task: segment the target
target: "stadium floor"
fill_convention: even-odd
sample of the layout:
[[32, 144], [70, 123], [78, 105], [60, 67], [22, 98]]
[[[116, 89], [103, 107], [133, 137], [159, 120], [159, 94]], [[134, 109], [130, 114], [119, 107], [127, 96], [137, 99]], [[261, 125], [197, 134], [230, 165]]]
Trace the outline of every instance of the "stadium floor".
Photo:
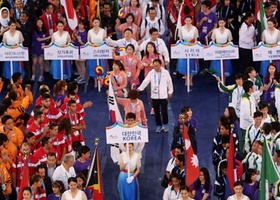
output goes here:
[[[177, 78], [172, 74], [174, 89], [174, 93], [172, 98], [169, 102], [168, 113], [169, 111], [169, 133], [155, 133], [155, 127], [154, 117], [149, 115], [149, 107], [147, 101], [147, 97], [145, 92], [140, 93], [140, 98], [144, 103], [148, 120], [149, 136], [149, 142], [145, 144], [145, 147], [142, 154], [141, 169], [139, 176], [140, 194], [140, 198], [148, 200], [157, 199], [162, 199], [164, 189], [161, 185], [161, 179], [165, 172], [165, 168], [170, 157], [170, 147], [172, 139], [172, 135], [174, 124], [180, 111], [181, 107], [188, 105], [192, 108], [194, 117], [198, 119], [198, 127], [197, 134], [199, 166], [208, 168], [212, 178], [211, 182], [214, 183], [215, 174], [212, 166], [211, 151], [212, 140], [216, 132], [219, 116], [223, 114], [224, 109], [227, 105], [227, 95], [218, 92], [216, 80], [211, 75], [207, 74], [203, 76], [194, 76], [194, 82], [193, 91], [189, 93], [186, 92], [183, 79]], [[106, 144], [105, 128], [109, 123], [109, 117], [106, 97], [105, 88], [102, 88], [102, 92], [98, 92], [93, 83], [89, 83], [87, 92], [84, 94], [84, 85], [79, 85], [79, 94], [81, 102], [89, 101], [93, 101], [93, 107], [86, 109], [86, 115], [85, 120], [87, 128], [84, 132], [85, 142], [93, 151], [94, 145], [94, 138], [100, 138], [99, 147], [99, 155], [101, 163], [101, 168], [104, 200], [118, 200], [117, 180], [119, 172], [118, 164], [113, 163], [110, 157], [110, 146]], [[55, 82], [49, 75], [45, 75], [45, 84], [47, 84], [52, 88]], [[38, 95], [38, 86], [36, 82], [33, 86], [33, 93], [36, 98]], [[5, 94], [5, 90], [0, 95], [2, 100]], [[233, 81], [228, 80], [229, 84]]]

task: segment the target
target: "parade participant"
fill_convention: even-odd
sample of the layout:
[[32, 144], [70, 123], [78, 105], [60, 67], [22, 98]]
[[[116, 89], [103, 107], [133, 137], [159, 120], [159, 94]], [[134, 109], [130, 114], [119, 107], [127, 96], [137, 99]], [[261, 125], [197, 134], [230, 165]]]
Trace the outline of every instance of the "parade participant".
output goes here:
[[163, 24], [162, 20], [157, 17], [157, 12], [155, 8], [154, 7], [150, 7], [148, 13], [148, 17], [147, 17], [142, 20], [140, 31], [141, 29], [140, 35], [142, 39], [143, 40], [147, 40], [149, 38], [149, 34], [148, 34], [150, 29], [152, 28], [156, 28], [157, 29], [159, 33], [159, 37], [162, 37], [164, 33], [165, 29], [165, 24]]
[[[143, 70], [144, 68], [144, 77], [147, 77], [148, 73], [153, 69], [153, 61], [156, 59], [160, 59], [161, 61], [161, 66], [164, 67], [164, 62], [162, 57], [157, 51], [155, 44], [152, 42], [148, 42], [146, 46], [146, 52], [141, 62], [142, 68]], [[146, 90], [148, 98], [148, 101], [151, 109], [150, 114], [150, 115], [154, 115], [155, 114], [151, 97], [151, 88], [148, 86]]]
[[192, 196], [193, 196], [195, 200], [205, 199], [206, 200], [210, 200], [211, 198], [210, 193], [211, 195], [212, 189], [211, 182], [209, 172], [207, 168], [204, 167], [200, 169], [200, 173], [199, 177], [194, 184], [193, 190], [192, 192]]
[[172, 185], [169, 186], [165, 189], [162, 200], [167, 200], [180, 199], [180, 186], [182, 185], [181, 180], [182, 182], [182, 177], [178, 174], [172, 174], [171, 181], [172, 181]]
[[[198, 61], [193, 59], [190, 59], [189, 61], [190, 67], [189, 65], [190, 73], [191, 74], [188, 74], [187, 67], [187, 59], [178, 59], [177, 67], [177, 71], [181, 74], [185, 75], [185, 86], [188, 86], [189, 83], [190, 87], [190, 90], [192, 90], [193, 83], [192, 81], [193, 75], [196, 75], [198, 71]], [[197, 41], [198, 35], [198, 31], [196, 27], [192, 25], [192, 17], [190, 16], [185, 16], [185, 20], [184, 20], [186, 24], [179, 29], [179, 39], [182, 41], [189, 43], [194, 43]]]
[[58, 181], [54, 181], [52, 184], [52, 187], [53, 193], [49, 195], [48, 196], [48, 200], [60, 200], [62, 196], [62, 195], [65, 191], [65, 189], [62, 181], [56, 180]]
[[245, 178], [243, 184], [243, 194], [249, 197], [249, 199], [254, 199], [254, 195], [257, 190], [259, 186], [259, 182], [257, 180], [257, 171], [254, 169], [248, 168], [245, 173]]
[[243, 74], [239, 73], [235, 75], [235, 84], [226, 86], [222, 83], [220, 78], [218, 76], [216, 79], [218, 83], [218, 87], [221, 92], [224, 92], [229, 94], [229, 99], [228, 106], [233, 107], [235, 110], [237, 116], [240, 117], [240, 108], [241, 98], [244, 93], [243, 84]]
[[[127, 116], [127, 114], [132, 112], [133, 113], [136, 115], [136, 122], [137, 122], [142, 125], [147, 125], [147, 119], [146, 117], [144, 105], [142, 101], [138, 98], [139, 96], [139, 94], [137, 90], [130, 90], [128, 93], [128, 98], [118, 98], [117, 96], [117, 102], [121, 105], [123, 106], [125, 112], [125, 116]], [[125, 119], [125, 124], [127, 124], [127, 122]]]
[[254, 114], [256, 110], [256, 106], [255, 99], [253, 96], [254, 90], [254, 84], [252, 81], [248, 80], [243, 82], [243, 88], [245, 93], [242, 96], [240, 106], [240, 125], [241, 133], [242, 133], [240, 142], [241, 146], [241, 150], [244, 149], [245, 139], [246, 131], [249, 126], [249, 125], [253, 123], [253, 114]]
[[55, 13], [54, 15], [54, 7], [52, 3], [46, 3], [45, 8], [45, 12], [39, 17], [43, 20], [44, 28], [48, 34], [48, 35], [52, 35], [54, 32], [55, 27], [58, 23], [58, 17]]
[[[96, 18], [94, 18], [92, 22], [93, 28], [88, 31], [88, 35], [87, 38], [88, 42], [92, 44], [93, 46], [97, 46], [97, 45], [102, 43], [107, 36], [106, 30], [101, 28], [100, 27], [100, 19]], [[108, 69], [106, 68], [106, 64], [104, 60], [102, 59], [99, 60], [99, 62], [98, 64], [98, 60], [94, 59], [87, 61], [87, 73], [90, 77], [94, 77], [94, 87], [98, 88], [97, 87], [97, 75], [94, 69], [96, 67], [94, 66], [100, 65], [103, 67], [104, 71], [104, 73], [106, 73]]]
[[45, 116], [48, 120], [48, 122], [54, 122], [56, 123], [61, 120], [62, 116], [62, 113], [53, 105], [52, 104], [52, 99], [50, 95], [46, 93], [42, 95], [42, 110]]
[[[61, 64], [60, 60], [52, 60], [51, 63], [50, 70], [50, 74], [52, 74], [53, 78], [54, 79], [58, 80], [62, 78], [63, 79], [65, 79], [70, 80], [72, 75], [72, 67], [69, 61], [66, 60], [62, 62], [62, 65], [64, 66], [60, 66]], [[57, 26], [57, 31], [52, 34], [51, 41], [53, 43], [56, 45], [60, 46], [64, 46], [70, 43], [71, 42], [71, 38], [69, 33], [68, 31], [64, 31], [64, 22], [62, 21], [58, 21]], [[61, 67], [63, 67], [63, 75], [61, 75]]]
[[133, 34], [132, 35], [132, 39], [135, 39], [133, 40], [138, 41], [139, 39], [138, 27], [134, 22], [134, 15], [131, 13], [127, 13], [125, 19], [126, 19], [126, 23], [123, 23], [121, 24], [119, 19], [116, 20], [116, 29], [122, 33], [122, 38], [126, 37], [125, 36], [124, 32], [127, 28], [131, 29]]
[[254, 196], [251, 198], [250, 198], [247, 196], [243, 194], [243, 185], [242, 181], [236, 181], [234, 184], [234, 193], [236, 194], [229, 196], [227, 200], [233, 200], [237, 199], [242, 200], [246, 200], [253, 199], [254, 197]]
[[47, 196], [45, 191], [42, 186], [43, 180], [41, 176], [36, 174], [32, 176], [31, 179], [30, 183], [31, 187], [32, 195], [32, 199], [34, 199], [47, 200]]
[[120, 173], [118, 179], [118, 188], [120, 200], [127, 200], [134, 199], [139, 200], [139, 187], [137, 177], [140, 171], [141, 161], [140, 163], [140, 158], [139, 154], [133, 151], [133, 145], [134, 144], [130, 143], [125, 145], [126, 148], [126, 145], [129, 145], [129, 152], [124, 152], [120, 154], [119, 161], [118, 163], [120, 168]]
[[49, 127], [49, 135], [53, 142], [53, 147], [51, 151], [55, 153], [56, 161], [57, 164], [61, 164], [62, 162], [62, 160], [66, 152], [66, 144], [65, 140], [61, 134], [58, 134], [58, 124], [54, 123], [51, 123]]
[[[78, 25], [78, 29], [72, 33], [72, 43], [76, 46], [80, 48], [80, 46], [84, 45], [88, 42], [87, 37], [88, 33], [86, 29], [87, 29], [87, 23], [85, 20], [81, 20]], [[86, 60], [83, 60], [79, 58], [80, 59], [75, 61], [75, 62], [79, 76], [74, 80], [79, 84], [80, 84], [86, 83]]]
[[[24, 40], [22, 33], [20, 31], [16, 30], [16, 22], [12, 20], [8, 22], [9, 28], [9, 30], [4, 33], [2, 42], [6, 44], [6, 45], [13, 46], [21, 44]], [[10, 61], [5, 61], [3, 65], [3, 69], [2, 76], [7, 79], [9, 79], [12, 77], [12, 73], [10, 70]], [[14, 61], [13, 62], [13, 73], [18, 72], [23, 72], [22, 66], [22, 62]]]
[[69, 187], [69, 190], [66, 190], [62, 195], [62, 196], [61, 200], [87, 200], [87, 198], [86, 194], [82, 191], [78, 189], [78, 187], [77, 178], [73, 177], [69, 177], [68, 179], [68, 183], [67, 188]]
[[121, 61], [115, 60], [113, 62], [113, 70], [111, 71], [110, 72], [108, 76], [110, 77], [113, 87], [114, 92], [117, 97], [127, 97], [127, 88], [126, 90], [127, 82], [127, 77], [126, 75], [124, 66]]
[[38, 81], [39, 82], [43, 82], [44, 79], [43, 74], [44, 73], [43, 64], [44, 52], [43, 47], [48, 40], [50, 40], [51, 36], [48, 35], [44, 27], [43, 19], [39, 18], [35, 21], [34, 33], [33, 31], [32, 40], [32, 45], [31, 50], [33, 63], [32, 61], [32, 74], [31, 81], [35, 81], [36, 75], [35, 77], [36, 71], [36, 67], [38, 63], [39, 67], [39, 71], [40, 75]]
[[189, 198], [190, 192], [190, 191], [188, 187], [184, 185], [183, 184], [180, 188], [180, 193], [181, 199], [179, 200], [193, 200], [190, 196]]
[[[134, 125], [136, 123], [137, 123], [136, 117], [135, 113], [131, 112], [127, 112], [129, 113], [126, 113], [125, 120], [126, 121], [125, 124], [129, 126]], [[145, 143], [143, 142], [136, 142], [134, 143], [133, 144], [133, 151], [139, 154], [141, 160], [142, 156], [142, 151], [145, 146]], [[124, 143], [120, 144], [119, 143], [119, 147], [122, 152], [126, 152], [127, 150]]]
[[28, 127], [27, 131], [30, 132], [34, 133], [35, 137], [35, 143], [36, 147], [38, 147], [41, 145], [39, 144], [42, 139], [49, 131], [49, 129], [48, 125], [43, 123], [44, 121], [44, 116], [43, 112], [39, 111], [38, 112], [34, 114], [34, 122]]
[[[141, 18], [142, 12], [141, 14], [141, 9], [139, 6], [138, 8], [139, 2], [138, 0], [130, 0], [130, 5], [129, 6], [125, 6], [124, 11], [125, 11], [124, 14], [123, 18], [125, 18], [127, 14], [132, 13], [134, 17], [135, 24], [136, 24], [139, 28], [141, 24], [141, 20], [142, 16]], [[125, 1], [128, 2], [129, 2], [129, 1]]]
[[29, 175], [30, 177], [34, 175], [35, 173], [35, 168], [38, 164], [39, 166], [39, 160], [34, 157], [34, 156], [30, 154], [30, 145], [26, 142], [24, 142], [21, 146], [20, 152], [19, 154], [14, 160], [12, 167], [12, 182], [15, 189], [19, 190], [20, 184], [21, 182], [24, 164], [25, 163], [24, 160], [27, 160]]
[[68, 102], [68, 106], [67, 113], [63, 116], [70, 119], [72, 131], [71, 135], [72, 137], [72, 142], [75, 143], [76, 141], [81, 143], [82, 145], [86, 144], [84, 142], [84, 137], [82, 131], [82, 130], [86, 129], [86, 125], [82, 116], [78, 113], [77, 112], [77, 105], [75, 100], [69, 100]]
[[85, 176], [81, 173], [76, 176], [77, 180], [77, 188], [85, 193], [87, 197], [87, 200], [93, 200], [93, 196], [91, 192], [92, 192], [89, 188], [85, 187], [86, 183], [86, 181], [87, 181]]
[[64, 80], [59, 80], [54, 86], [53, 93], [55, 103], [56, 102], [60, 102], [60, 104], [59, 108], [64, 104], [64, 100], [66, 96], [67, 84], [68, 83]]
[[135, 49], [134, 45], [130, 44], [129, 43], [126, 47], [126, 53], [128, 54], [121, 56], [116, 56], [115, 52], [113, 50], [112, 55], [114, 60], [121, 60], [125, 68], [126, 74], [128, 81], [128, 83], [127, 88], [130, 89], [132, 85], [139, 85], [139, 83], [140, 83], [138, 78], [140, 73], [141, 67], [141, 65], [140, 60], [138, 56], [133, 53], [135, 53]]
[[23, 188], [22, 193], [23, 200], [32, 200], [32, 192], [30, 187], [27, 186]]
[[53, 142], [51, 138], [47, 136], [46, 136], [41, 139], [42, 146], [38, 148], [34, 154], [34, 157], [39, 160], [41, 164], [45, 164], [47, 161], [47, 156], [49, 152], [51, 152], [52, 147], [53, 149]]
[[[152, 88], [151, 89], [151, 97], [155, 113], [156, 127], [157, 125], [156, 132], [161, 132], [162, 128], [165, 132], [169, 132], [168, 123], [168, 113], [167, 109], [168, 101], [172, 96], [173, 91], [173, 87], [172, 80], [168, 71], [161, 67], [162, 63], [163, 62], [159, 59], [155, 59], [153, 62], [153, 70], [150, 71], [142, 83], [138, 88], [139, 91], [143, 91], [147, 86]], [[161, 119], [161, 114], [163, 119], [162, 121]]]
[[74, 162], [74, 156], [70, 154], [66, 154], [63, 159], [63, 163], [55, 169], [53, 176], [53, 181], [59, 180], [63, 182], [65, 188], [68, 188], [68, 184], [66, 183], [70, 183], [68, 181], [69, 178], [72, 178], [76, 177], [76, 174], [73, 166]]
[[[270, 45], [274, 45], [279, 43], [280, 41], [280, 31], [276, 28], [276, 24], [278, 24], [277, 20], [275, 17], [271, 17], [271, 18], [267, 20], [267, 28], [262, 32], [261, 41], [262, 43]], [[263, 60], [265, 61], [261, 61], [261, 64], [259, 74], [263, 76], [262, 77], [266, 76], [267, 72], [267, 69], [270, 64], [270, 61], [268, 60]], [[274, 63], [278, 63], [278, 61], [271, 61]], [[277, 71], [277, 67], [275, 65], [276, 70], [274, 71]]]
[[91, 164], [90, 155], [90, 149], [89, 147], [84, 145], [85, 146], [80, 146], [78, 150], [78, 159], [75, 161], [73, 166], [75, 170], [76, 174], [78, 174], [82, 173], [86, 170], [88, 170]]

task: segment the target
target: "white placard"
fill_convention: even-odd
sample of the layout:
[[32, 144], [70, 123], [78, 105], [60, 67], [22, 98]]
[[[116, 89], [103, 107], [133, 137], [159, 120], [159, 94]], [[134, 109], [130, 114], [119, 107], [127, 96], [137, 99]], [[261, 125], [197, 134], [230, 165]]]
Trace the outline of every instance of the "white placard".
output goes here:
[[226, 59], [229, 60], [234, 59], [238, 59], [239, 57], [239, 51], [238, 46], [234, 45], [230, 43], [223, 45], [218, 45], [214, 43], [212, 43], [208, 46], [205, 46], [204, 49], [204, 60], [222, 60]]
[[88, 43], [83, 46], [80, 47], [81, 59], [110, 59], [114, 58], [112, 56], [113, 47], [110, 46], [106, 43], [104, 42], [100, 44], [92, 44]]
[[78, 47], [77, 47], [72, 44], [67, 45], [63, 46], [59, 46], [53, 43], [49, 44], [51, 45], [45, 46], [44, 47], [44, 59], [47, 60], [78, 60], [79, 58], [79, 51]]
[[253, 61], [257, 61], [272, 60], [280, 60], [280, 46], [276, 44], [274, 45], [269, 45], [261, 44], [258, 46], [253, 48]]
[[197, 59], [205, 57], [203, 55], [203, 53], [204, 49], [202, 44], [198, 42], [194, 43], [187, 43], [180, 41], [176, 43], [175, 46], [171, 46], [171, 58], [179, 59], [180, 58], [190, 58]]
[[117, 122], [113, 125], [109, 127], [106, 127], [106, 142], [107, 144], [124, 143], [143, 142], [148, 142], [148, 128], [137, 123], [131, 126], [126, 126], [121, 124]]
[[28, 48], [21, 45], [10, 46], [3, 43], [1, 43], [0, 46], [0, 61], [28, 61], [29, 59], [28, 52]]

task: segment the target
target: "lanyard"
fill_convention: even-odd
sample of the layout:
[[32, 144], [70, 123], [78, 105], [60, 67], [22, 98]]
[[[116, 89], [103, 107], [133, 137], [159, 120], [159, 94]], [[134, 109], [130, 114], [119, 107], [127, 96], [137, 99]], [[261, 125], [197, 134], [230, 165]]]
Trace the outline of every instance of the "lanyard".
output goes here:
[[70, 121], [72, 125], [76, 125], [77, 121], [76, 113], [74, 113], [74, 117], [75, 119], [74, 124], [72, 118], [72, 117], [69, 111], [67, 111]]
[[129, 62], [130, 59], [129, 59], [127, 55], [126, 56], [126, 60], [125, 58], [126, 62], [126, 66], [129, 70], [127, 71], [131, 71], [133, 64], [134, 66], [134, 60], [132, 56], [130, 63]]
[[127, 42], [125, 38], [124, 39], [124, 43], [123, 44], [125, 48], [128, 44], [131, 44], [131, 38], [130, 40], [127, 44]]
[[159, 47], [158, 40], [157, 38], [156, 41], [152, 41], [152, 38], [150, 41], [154, 43], [155, 43], [156, 49], [158, 51], [159, 51]]
[[133, 10], [130, 5], [129, 9], [129, 13], [133, 13], [133, 14], [136, 19], [137, 13], [137, 7], [134, 12]]
[[[132, 103], [129, 104], [130, 110], [130, 112], [133, 112], [133, 107], [134, 107]], [[137, 103], [136, 104], [134, 113], [137, 114], [135, 113], [139, 110], [138, 107], [139, 107]]]
[[174, 191], [174, 186], [172, 186], [170, 190], [170, 195], [169, 196], [171, 199], [172, 192], [173, 190], [176, 196], [176, 199], [180, 199], [180, 190], [176, 193], [175, 189]]
[[[161, 79], [162, 71], [161, 69], [159, 74], [158, 81], [158, 86], [160, 86]], [[156, 78], [157, 72], [155, 72], [154, 75], [154, 82], [156, 85]]]
[[[229, 9], [229, 7], [231, 6], [227, 6], [227, 9], [225, 14], [225, 18], [226, 20], [228, 15]], [[221, 16], [219, 17], [222, 17], [223, 10], [221, 10], [220, 13]]]
[[150, 56], [149, 54], [148, 59], [149, 64], [148, 62], [149, 66], [156, 58], [160, 58], [156, 55], [154, 56]]

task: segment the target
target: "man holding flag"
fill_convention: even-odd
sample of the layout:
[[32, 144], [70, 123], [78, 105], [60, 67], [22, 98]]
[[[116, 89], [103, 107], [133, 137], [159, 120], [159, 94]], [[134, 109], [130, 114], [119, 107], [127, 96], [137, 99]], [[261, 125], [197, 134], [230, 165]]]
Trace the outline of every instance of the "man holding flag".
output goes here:
[[266, 138], [264, 136], [264, 143], [262, 155], [262, 159], [261, 176], [260, 180], [259, 199], [261, 200], [265, 200], [269, 199], [269, 189], [271, 185], [277, 181], [279, 181], [280, 177], [272, 158], [272, 156], [270, 152], [270, 149], [267, 142]]

